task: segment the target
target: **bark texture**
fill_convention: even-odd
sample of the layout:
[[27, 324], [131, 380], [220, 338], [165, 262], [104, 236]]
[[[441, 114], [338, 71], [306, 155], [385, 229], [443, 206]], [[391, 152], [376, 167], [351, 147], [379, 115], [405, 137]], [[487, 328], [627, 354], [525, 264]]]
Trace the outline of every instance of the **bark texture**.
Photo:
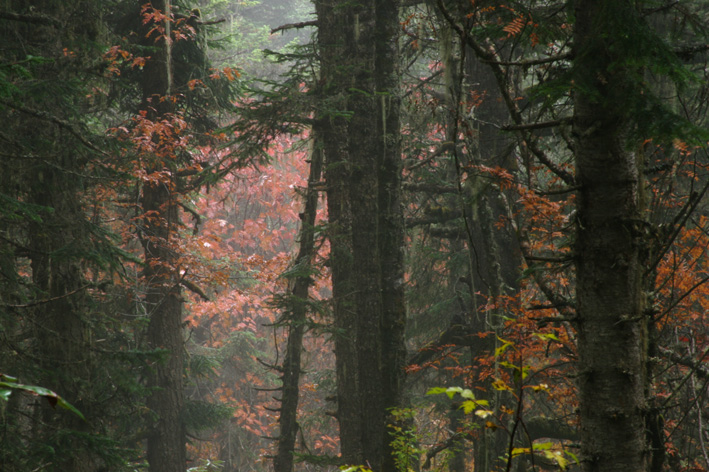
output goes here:
[[398, 25], [398, 3], [390, 0], [370, 0], [356, 4], [344, 1], [316, 3], [319, 26], [318, 45], [322, 59], [319, 120], [323, 125], [332, 266], [336, 361], [338, 388], [338, 415], [343, 462], [367, 465], [376, 470], [395, 470], [390, 445], [388, 409], [398, 406], [403, 375], [405, 310], [403, 288], [403, 217], [401, 205], [397, 31]]
[[574, 33], [576, 80], [573, 126], [576, 143], [577, 180], [581, 187], [578, 211], [577, 250], [577, 296], [580, 416], [583, 463], [585, 471], [646, 471], [648, 464], [648, 449], [645, 426], [645, 330], [643, 284], [642, 228], [643, 224], [642, 177], [638, 170], [640, 156], [630, 150], [629, 135], [632, 124], [628, 103], [629, 91], [634, 86], [632, 65], [623, 59], [623, 51], [614, 45], [614, 39], [624, 32], [613, 30], [610, 18], [624, 18], [630, 21], [636, 13], [631, 2], [583, 0], [575, 4], [576, 23]]

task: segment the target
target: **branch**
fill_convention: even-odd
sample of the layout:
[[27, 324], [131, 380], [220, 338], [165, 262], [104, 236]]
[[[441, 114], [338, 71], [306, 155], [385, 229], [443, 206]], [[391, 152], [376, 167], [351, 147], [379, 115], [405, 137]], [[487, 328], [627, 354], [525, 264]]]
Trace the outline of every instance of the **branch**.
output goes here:
[[456, 432], [449, 437], [445, 442], [437, 445], [430, 450], [426, 454], [426, 460], [422, 468], [425, 470], [430, 468], [432, 459], [439, 453], [448, 449], [455, 445], [460, 438], [464, 439], [471, 440], [471, 435], [468, 433]]
[[563, 118], [565, 119], [554, 120], [542, 122], [532, 123], [527, 123], [515, 124], [503, 126], [500, 128], [504, 131], [513, 131], [532, 130], [548, 128], [559, 126], [565, 124], [570, 123], [571, 119], [569, 118]]
[[452, 193], [454, 194], [459, 193], [457, 187], [452, 185], [442, 185], [423, 183], [414, 183], [406, 182], [402, 184], [403, 190], [417, 192], [424, 192], [438, 194], [447, 194]]
[[455, 346], [462, 347], [471, 347], [480, 342], [477, 335], [479, 331], [473, 327], [465, 324], [460, 324], [456, 323], [448, 327], [436, 340], [429, 343], [414, 354], [411, 358], [407, 360], [406, 365], [420, 365], [425, 363], [435, 355], [447, 347]]
[[700, 45], [688, 46], [677, 48], [673, 51], [677, 56], [684, 60], [688, 60], [692, 58], [696, 54], [709, 50], [709, 44], [702, 44]]
[[185, 211], [191, 214], [195, 223], [192, 234], [194, 236], [196, 236], [199, 230], [199, 227], [202, 223], [202, 217], [198, 212], [179, 201], [178, 205]]
[[[499, 90], [515, 125], [523, 125], [522, 116], [515, 99], [507, 86], [505, 71], [502, 69], [499, 57], [493, 46], [489, 44], [485, 47], [477, 43], [452, 17], [444, 5], [442, 0], [437, 0], [438, 8], [446, 20], [462, 39], [475, 53], [480, 60], [489, 64], [497, 82]], [[531, 134], [524, 132], [527, 130], [520, 130], [520, 137], [531, 153], [544, 165], [567, 184], [571, 186], [575, 185], [575, 179], [573, 175], [563, 169], [556, 166], [538, 146], [536, 141]]]
[[424, 159], [404, 168], [408, 171], [413, 170], [417, 168], [427, 164], [440, 155], [447, 152], [451, 152], [455, 150], [455, 145], [451, 142], [443, 142], [440, 147]]
[[645, 276], [653, 272], [662, 260], [680, 233], [682, 228], [685, 226], [687, 221], [694, 212], [706, 193], [709, 189], [709, 181], [699, 193], [693, 192], [690, 196], [686, 204], [678, 213], [669, 227], [675, 229], [658, 253], [653, 261], [648, 267], [645, 272]]
[[[256, 358], [257, 362], [258, 362], [264, 366], [269, 368], [278, 372], [283, 372], [283, 368], [282, 367], [277, 365], [271, 364], [259, 358]], [[256, 390], [262, 391], [262, 389], [258, 389]], [[278, 390], [282, 390], [279, 387]]]
[[552, 56], [542, 59], [535, 59], [516, 61], [502, 61], [486, 60], [484, 59], [481, 61], [489, 64], [493, 64], [507, 66], [522, 66], [522, 67], [546, 64], [560, 60], [569, 59], [572, 57], [572, 53], [568, 52], [563, 54]]
[[704, 353], [699, 360], [684, 356], [670, 349], [660, 346], [656, 346], [662, 356], [676, 363], [690, 368], [701, 377], [705, 379], [709, 379], [709, 368], [705, 367], [702, 363], [708, 352]]
[[524, 254], [524, 258], [529, 261], [541, 262], [558, 263], [567, 263], [573, 260], [573, 256], [569, 255], [564, 257], [552, 257], [540, 256], [529, 254]]
[[180, 284], [191, 291], [199, 296], [205, 301], [209, 301], [210, 300], [201, 288], [194, 283], [182, 277]]
[[49, 121], [65, 129], [76, 138], [85, 146], [93, 151], [105, 156], [109, 155], [106, 152], [98, 148], [87, 140], [69, 123], [47, 112], [32, 109], [11, 103], [5, 100], [0, 100], [0, 104], [4, 105], [10, 108], [46, 121]]
[[21, 14], [5, 11], [0, 11], [0, 19], [35, 24], [42, 24], [61, 28], [62, 24], [58, 19], [42, 14]]
[[403, 100], [414, 92], [414, 91], [419, 89], [437, 77], [443, 73], [443, 69], [439, 69], [432, 74], [428, 77], [424, 79], [419, 79], [418, 84], [407, 91], [402, 97]]
[[285, 24], [272, 29], [270, 33], [273, 34], [291, 29], [297, 29], [312, 26], [318, 26], [318, 20], [312, 20], [310, 21], [302, 22]]
[[425, 209], [423, 218], [411, 218], [406, 220], [406, 226], [411, 227], [431, 224], [444, 223], [456, 219], [464, 217], [463, 211], [459, 210], [454, 210], [443, 207], [433, 207]]
[[573, 186], [569, 187], [565, 187], [552, 189], [544, 191], [540, 190], [535, 190], [535, 194], [542, 196], [561, 195], [577, 191], [581, 189], [581, 186]]
[[226, 19], [222, 18], [222, 19], [206, 21], [196, 21], [196, 25], [197, 24], [201, 26], [206, 26], [218, 24], [222, 23], [226, 21]]
[[53, 302], [70, 296], [87, 288], [91, 286], [91, 284], [86, 284], [76, 289], [59, 296], [47, 299], [37, 301], [25, 304], [0, 304], [1, 307], [8, 308], [27, 308]]

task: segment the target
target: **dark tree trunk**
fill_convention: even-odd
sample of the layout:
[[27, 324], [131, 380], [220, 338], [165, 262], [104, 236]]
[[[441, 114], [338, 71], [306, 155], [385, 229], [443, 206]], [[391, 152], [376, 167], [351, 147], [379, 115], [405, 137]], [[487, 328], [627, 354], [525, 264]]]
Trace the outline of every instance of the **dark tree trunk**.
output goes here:
[[577, 1], [575, 8], [576, 23], [574, 32], [576, 89], [574, 95], [573, 131], [576, 138], [575, 152], [578, 182], [581, 186], [578, 210], [577, 251], [577, 293], [580, 418], [583, 462], [585, 471], [647, 471], [649, 453], [645, 424], [645, 323], [643, 287], [642, 226], [644, 220], [642, 196], [642, 175], [638, 170], [640, 155], [630, 150], [629, 134], [632, 121], [628, 99], [638, 73], [632, 64], [625, 62], [622, 49], [614, 46], [612, 40], [625, 32], [612, 30], [621, 17], [629, 24], [636, 24], [634, 6], [630, 1]]
[[[179, 279], [176, 264], [177, 256], [174, 245], [178, 220], [178, 197], [175, 187], [174, 172], [160, 155], [150, 156], [150, 163], [146, 169], [147, 174], [158, 177], [143, 182], [141, 201], [143, 220], [141, 240], [144, 250], [144, 278], [146, 285], [145, 305], [150, 319], [147, 334], [148, 345], [154, 349], [165, 350], [164, 359], [154, 365], [154, 370], [147, 383], [152, 392], [148, 400], [148, 406], [154, 416], [147, 443], [147, 457], [151, 472], [183, 472], [186, 467], [185, 428], [182, 419], [184, 404], [184, 343], [182, 329], [182, 302]], [[171, 23], [167, 18], [159, 26], [163, 28], [162, 36], [158, 38], [155, 33], [146, 39], [155, 49], [144, 69], [142, 86], [146, 116], [149, 120], [168, 119], [172, 110], [171, 100], [163, 100], [172, 94], [171, 42], [166, 39], [171, 37]], [[152, 1], [153, 8], [169, 16], [171, 9], [171, 0]], [[148, 24], [147, 29], [159, 25]], [[158, 155], [166, 150], [158, 148]]]
[[347, 24], [343, 8], [335, 2], [317, 1], [315, 5], [319, 23], [317, 44], [320, 55], [320, 77], [318, 115], [321, 122], [322, 144], [325, 160], [324, 174], [327, 186], [328, 237], [330, 244], [330, 260], [334, 322], [334, 341], [336, 358], [337, 418], [340, 425], [340, 443], [342, 459], [345, 463], [356, 463], [361, 456], [359, 441], [361, 426], [358, 420], [358, 405], [348, 399], [358, 397], [358, 377], [356, 358], [356, 340], [352, 272], [353, 261], [351, 237], [352, 228], [350, 203], [347, 191], [350, 167], [347, 161], [347, 120], [345, 116], [347, 102], [344, 91], [350, 88], [349, 64], [350, 58], [345, 56], [345, 43], [342, 34]]
[[382, 311], [380, 327], [381, 335], [381, 371], [382, 399], [385, 415], [381, 441], [384, 447], [381, 471], [395, 472], [394, 454], [390, 446], [392, 439], [388, 425], [393, 422], [388, 410], [402, 405], [402, 390], [406, 357], [405, 336], [406, 314], [404, 274], [404, 248], [405, 242], [401, 186], [401, 151], [398, 31], [400, 27], [399, 18], [399, 2], [395, 0], [376, 0], [375, 42], [375, 85], [378, 96], [377, 119], [378, 134], [372, 138], [377, 145], [378, 193], [378, 241]]
[[320, 111], [326, 160], [325, 174], [328, 185], [328, 209], [333, 284], [336, 362], [338, 389], [338, 415], [342, 456], [345, 463], [367, 465], [377, 470], [395, 470], [389, 444], [388, 409], [399, 405], [403, 372], [405, 309], [403, 297], [403, 222], [400, 191], [399, 105], [396, 38], [398, 25], [398, 6], [397, 2], [371, 0], [357, 5], [346, 2], [317, 2], [319, 29], [318, 43], [322, 58]]

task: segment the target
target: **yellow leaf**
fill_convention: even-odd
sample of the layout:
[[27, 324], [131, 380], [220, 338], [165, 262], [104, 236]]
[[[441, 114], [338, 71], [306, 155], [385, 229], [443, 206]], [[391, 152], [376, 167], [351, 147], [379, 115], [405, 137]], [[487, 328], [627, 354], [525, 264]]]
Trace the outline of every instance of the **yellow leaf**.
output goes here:
[[531, 448], [514, 448], [512, 451], [512, 457], [515, 457], [522, 454], [527, 454], [531, 452], [530, 449]]

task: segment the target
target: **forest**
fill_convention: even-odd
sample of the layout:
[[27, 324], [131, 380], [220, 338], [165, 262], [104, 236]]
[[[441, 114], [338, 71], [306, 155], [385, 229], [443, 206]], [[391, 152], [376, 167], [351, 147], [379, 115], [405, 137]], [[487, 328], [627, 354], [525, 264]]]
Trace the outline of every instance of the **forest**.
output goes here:
[[544, 472], [709, 472], [709, 216], [709, 0], [0, 0], [0, 470], [4, 472]]

